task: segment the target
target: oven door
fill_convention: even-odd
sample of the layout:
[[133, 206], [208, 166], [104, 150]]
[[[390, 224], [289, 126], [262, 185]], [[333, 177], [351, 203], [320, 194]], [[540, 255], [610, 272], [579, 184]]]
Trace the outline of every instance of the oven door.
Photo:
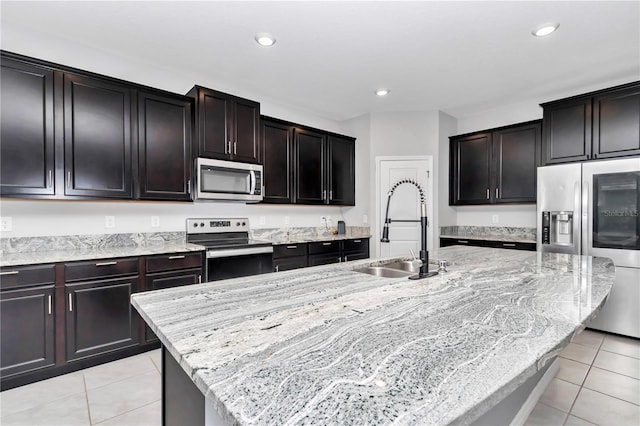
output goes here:
[[209, 250], [207, 253], [207, 281], [214, 281], [273, 272], [273, 246], [258, 247], [235, 249]]

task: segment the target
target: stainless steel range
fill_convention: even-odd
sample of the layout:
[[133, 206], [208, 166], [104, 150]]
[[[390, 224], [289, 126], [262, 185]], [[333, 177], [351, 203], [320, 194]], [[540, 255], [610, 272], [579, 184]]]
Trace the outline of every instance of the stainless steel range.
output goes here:
[[188, 243], [198, 244], [206, 247], [206, 281], [212, 281], [273, 272], [273, 247], [271, 242], [254, 240], [250, 239], [249, 234], [250, 229], [248, 218], [196, 218], [187, 220], [186, 239]]

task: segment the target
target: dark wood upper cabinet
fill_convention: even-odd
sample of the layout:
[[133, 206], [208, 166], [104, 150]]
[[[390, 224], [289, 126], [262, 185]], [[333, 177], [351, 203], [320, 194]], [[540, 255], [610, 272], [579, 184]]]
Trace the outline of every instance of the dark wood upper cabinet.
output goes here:
[[133, 198], [132, 166], [131, 103], [131, 91], [130, 87], [103, 80], [72, 74], [64, 74], [64, 108], [65, 194], [106, 198]]
[[543, 152], [543, 164], [552, 164], [627, 156], [640, 155], [640, 82], [632, 83], [574, 97], [541, 104], [543, 108], [544, 147]]
[[325, 204], [328, 198], [326, 183], [326, 150], [326, 137], [323, 133], [297, 128], [294, 131], [295, 160], [294, 165], [295, 187], [296, 203], [307, 204]]
[[494, 184], [493, 183], [495, 203], [520, 203], [535, 202], [537, 197], [537, 168], [540, 163], [541, 149], [541, 123], [539, 122], [498, 130], [492, 133]]
[[138, 154], [140, 199], [181, 200], [187, 201], [191, 200], [190, 184], [191, 180], [192, 102], [189, 98], [138, 92]]
[[194, 86], [186, 95], [195, 98], [197, 143], [197, 155], [203, 157], [256, 163], [260, 163], [259, 136], [260, 104], [257, 102], [198, 86]]
[[486, 204], [490, 202], [490, 188], [491, 184], [490, 175], [491, 133], [479, 133], [460, 137], [451, 137], [450, 142], [450, 158], [451, 162], [450, 173], [450, 190], [451, 204], [455, 205], [468, 204]]
[[54, 150], [54, 74], [52, 70], [27, 63], [10, 59], [3, 56], [1, 60], [1, 92], [0, 153], [0, 194], [4, 196], [45, 195], [53, 195], [55, 190], [54, 179], [55, 173]]
[[541, 122], [537, 120], [529, 122], [458, 136], [450, 137], [450, 205], [469, 205], [503, 203], [536, 203], [536, 171], [540, 162], [541, 138]]
[[263, 202], [272, 203], [351, 205], [355, 205], [355, 139], [323, 131], [268, 117], [261, 118], [262, 155], [265, 179], [265, 196]]
[[263, 202], [270, 203], [293, 203], [292, 175], [293, 127], [289, 125], [270, 121], [264, 118], [261, 122], [262, 153], [265, 187]]
[[604, 158], [634, 155], [640, 155], [640, 83], [632, 87], [616, 90], [593, 97], [593, 158]]
[[328, 182], [329, 194], [328, 203], [338, 205], [355, 205], [355, 142], [351, 139], [333, 136], [329, 136], [327, 140], [328, 148]]

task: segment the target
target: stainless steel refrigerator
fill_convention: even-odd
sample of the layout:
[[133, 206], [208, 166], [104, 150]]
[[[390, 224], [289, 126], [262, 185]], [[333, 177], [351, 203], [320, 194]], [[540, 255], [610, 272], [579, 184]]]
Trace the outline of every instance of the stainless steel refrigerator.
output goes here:
[[606, 304], [598, 315], [587, 327], [640, 339], [640, 157], [623, 159], [547, 166], [538, 168], [537, 195], [537, 251], [577, 254], [608, 257], [612, 259], [616, 267], [616, 279]]

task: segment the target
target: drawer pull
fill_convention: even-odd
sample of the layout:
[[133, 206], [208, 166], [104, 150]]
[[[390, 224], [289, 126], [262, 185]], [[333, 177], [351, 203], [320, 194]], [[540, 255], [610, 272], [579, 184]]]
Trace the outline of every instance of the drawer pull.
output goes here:
[[95, 264], [96, 267], [105, 266], [109, 266], [116, 265], [117, 263], [117, 261], [111, 261], [109, 262], [100, 262]]
[[297, 246], [295, 245], [291, 246], [286, 246], [287, 249], [297, 249]]
[[52, 313], [52, 296], [50, 295], [48, 295], [48, 314], [51, 315]]
[[353, 240], [354, 243], [360, 243], [363, 241], [359, 240]]
[[198, 275], [198, 283], [202, 283], [202, 276], [200, 275]]
[[514, 243], [502, 243], [503, 247], [516, 247], [516, 244]]
[[179, 259], [183, 259], [186, 257], [183, 255], [177, 255], [173, 256], [169, 256], [170, 261], [171, 260]]
[[0, 272], [0, 276], [7, 275], [14, 275], [19, 274], [19, 271], [15, 270], [12, 271]]
[[73, 312], [73, 302], [72, 295], [70, 292], [68, 295], [69, 308], [69, 312]]
[[326, 242], [321, 244], [324, 246], [329, 246], [333, 243], [329, 242]]
[[348, 260], [348, 258], [346, 254], [344, 257], [344, 261], [347, 262]]
[[275, 268], [275, 272], [279, 272], [279, 265], [276, 265]]
[[470, 242], [467, 240], [457, 240], [458, 243], [467, 244]]

